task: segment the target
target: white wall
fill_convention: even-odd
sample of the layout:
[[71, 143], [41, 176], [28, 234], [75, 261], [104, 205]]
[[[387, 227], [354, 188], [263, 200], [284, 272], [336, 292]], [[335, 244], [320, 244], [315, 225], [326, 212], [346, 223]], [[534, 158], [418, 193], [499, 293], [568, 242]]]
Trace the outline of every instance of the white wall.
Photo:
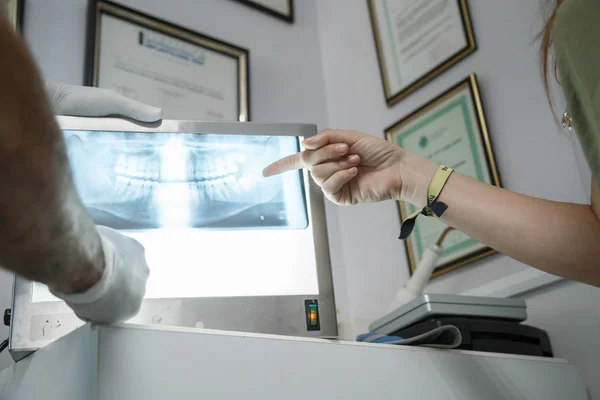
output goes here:
[[[321, 130], [327, 126], [327, 119], [324, 88], [320, 56], [315, 2], [302, 0], [296, 2], [295, 17], [297, 22], [292, 26], [234, 1], [221, 0], [128, 0], [120, 3], [185, 27], [232, 43], [250, 50], [251, 94], [251, 112], [253, 121], [316, 123]], [[83, 84], [86, 13], [86, 0], [27, 0], [25, 15], [25, 37], [43, 73], [46, 77], [73, 84]], [[0, 311], [10, 307], [12, 276], [0, 268]], [[332, 258], [340, 259], [335, 209], [328, 217]], [[341, 283], [336, 289], [337, 300], [344, 310], [346, 301], [343, 284], [343, 272], [337, 263], [334, 267], [334, 280]], [[11, 362], [7, 352], [0, 354], [0, 370]], [[0, 341], [8, 336], [8, 329], [2, 326], [0, 330]]]

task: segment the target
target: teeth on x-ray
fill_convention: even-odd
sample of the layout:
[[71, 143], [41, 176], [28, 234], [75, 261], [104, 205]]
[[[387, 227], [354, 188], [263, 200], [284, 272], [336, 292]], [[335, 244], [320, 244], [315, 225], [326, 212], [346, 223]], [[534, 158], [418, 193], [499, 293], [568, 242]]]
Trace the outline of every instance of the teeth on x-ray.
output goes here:
[[[142, 225], [159, 226], [169, 225], [184, 226], [204, 226], [240, 214], [262, 203], [261, 216], [270, 206], [273, 220], [281, 221], [280, 214], [284, 210], [281, 181], [277, 178], [264, 179], [260, 169], [276, 159], [278, 154], [279, 138], [220, 135], [145, 134], [88, 132], [77, 132], [67, 135], [67, 142], [79, 193], [87, 206], [100, 211], [102, 215], [113, 215], [120, 219]], [[248, 223], [240, 220], [240, 226]]]

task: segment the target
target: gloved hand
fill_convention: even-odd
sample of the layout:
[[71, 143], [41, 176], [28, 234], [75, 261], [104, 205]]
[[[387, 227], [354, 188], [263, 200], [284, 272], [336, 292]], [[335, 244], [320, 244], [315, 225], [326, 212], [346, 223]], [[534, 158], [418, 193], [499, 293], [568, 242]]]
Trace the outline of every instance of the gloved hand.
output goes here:
[[426, 201], [427, 186], [438, 166], [433, 162], [409, 152], [390, 142], [361, 132], [327, 129], [303, 141], [304, 151], [283, 158], [266, 167], [262, 172], [265, 177], [276, 175], [291, 170], [303, 168], [309, 169], [314, 180], [321, 188], [327, 198], [338, 205], [349, 205], [382, 201], [391, 199], [408, 202], [422, 208]]
[[387, 141], [359, 132], [335, 130], [324, 130], [315, 136], [305, 139], [303, 143], [305, 150], [279, 160], [265, 168], [263, 172], [264, 176], [275, 175], [289, 170], [303, 168], [309, 169], [314, 180], [321, 188], [326, 197], [333, 202], [340, 205], [375, 202], [396, 198], [400, 191], [401, 185], [398, 165], [400, 157], [400, 148]]
[[162, 110], [158, 108], [135, 101], [110, 90], [92, 87], [79, 86], [55, 82], [48, 80], [46, 84], [46, 91], [53, 108], [55, 114], [60, 115], [94, 117], [114, 115], [118, 115], [145, 122], [153, 122], [161, 119]]
[[[83, 293], [65, 295], [51, 290], [54, 295], [65, 301], [82, 320], [107, 323], [124, 321], [134, 316], [139, 310], [144, 295], [149, 272], [143, 246], [135, 240], [125, 236], [110, 228], [98, 226], [105, 258], [105, 268], [103, 276], [94, 286]], [[125, 97], [111, 90], [58, 83], [49, 80], [45, 86], [55, 114], [60, 115], [95, 117], [113, 115], [118, 115], [146, 122], [153, 122], [161, 119], [162, 110]]]
[[136, 315], [140, 308], [145, 292], [149, 271], [145, 256], [144, 247], [134, 239], [127, 237], [108, 227], [98, 226], [97, 229], [100, 235], [106, 263], [103, 275], [97, 283], [85, 292], [74, 294], [63, 294], [50, 289], [55, 296], [65, 301], [73, 310], [77, 316], [83, 320], [101, 323], [108, 323], [124, 321]]

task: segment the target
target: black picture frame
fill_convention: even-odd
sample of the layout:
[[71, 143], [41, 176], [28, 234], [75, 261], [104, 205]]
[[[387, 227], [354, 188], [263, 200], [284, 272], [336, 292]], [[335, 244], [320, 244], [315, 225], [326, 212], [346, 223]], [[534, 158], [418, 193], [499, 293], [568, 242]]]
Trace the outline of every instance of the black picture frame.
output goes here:
[[185, 28], [137, 10], [106, 0], [88, 0], [86, 47], [84, 70], [84, 85], [98, 87], [99, 41], [100, 28], [98, 22], [102, 13], [106, 13], [117, 18], [157, 31], [163, 34], [170, 35], [180, 40], [238, 59], [237, 83], [238, 87], [238, 109], [239, 121], [246, 122], [251, 120], [250, 103], [250, 50], [221, 40], [214, 37]]
[[295, 19], [294, 8], [294, 0], [287, 0], [290, 11], [289, 14], [283, 14], [275, 10], [255, 2], [251, 0], [233, 0], [247, 6], [263, 12], [268, 14], [283, 21], [288, 23], [293, 24]]

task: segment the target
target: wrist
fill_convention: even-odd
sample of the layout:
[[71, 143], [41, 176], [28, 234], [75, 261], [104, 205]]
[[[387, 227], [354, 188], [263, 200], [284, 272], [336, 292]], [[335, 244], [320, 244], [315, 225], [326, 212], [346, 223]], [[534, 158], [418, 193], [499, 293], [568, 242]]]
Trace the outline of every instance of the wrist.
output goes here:
[[400, 175], [401, 188], [398, 200], [412, 204], [420, 208], [427, 204], [427, 193], [429, 184], [439, 165], [439, 164], [412, 153], [402, 150], [398, 168]]
[[100, 236], [95, 229], [93, 231], [72, 239], [73, 243], [79, 244], [75, 249], [75, 254], [70, 257], [66, 257], [61, 263], [61, 272], [57, 274], [55, 282], [48, 286], [54, 290], [64, 294], [73, 294], [82, 293], [93, 287], [103, 276], [105, 271], [106, 265], [105, 255]]
[[83, 293], [87, 291], [99, 282], [103, 276], [104, 268], [92, 267], [94, 268], [87, 268], [76, 273], [68, 277], [68, 280], [64, 280], [51, 286], [52, 289], [67, 295]]

